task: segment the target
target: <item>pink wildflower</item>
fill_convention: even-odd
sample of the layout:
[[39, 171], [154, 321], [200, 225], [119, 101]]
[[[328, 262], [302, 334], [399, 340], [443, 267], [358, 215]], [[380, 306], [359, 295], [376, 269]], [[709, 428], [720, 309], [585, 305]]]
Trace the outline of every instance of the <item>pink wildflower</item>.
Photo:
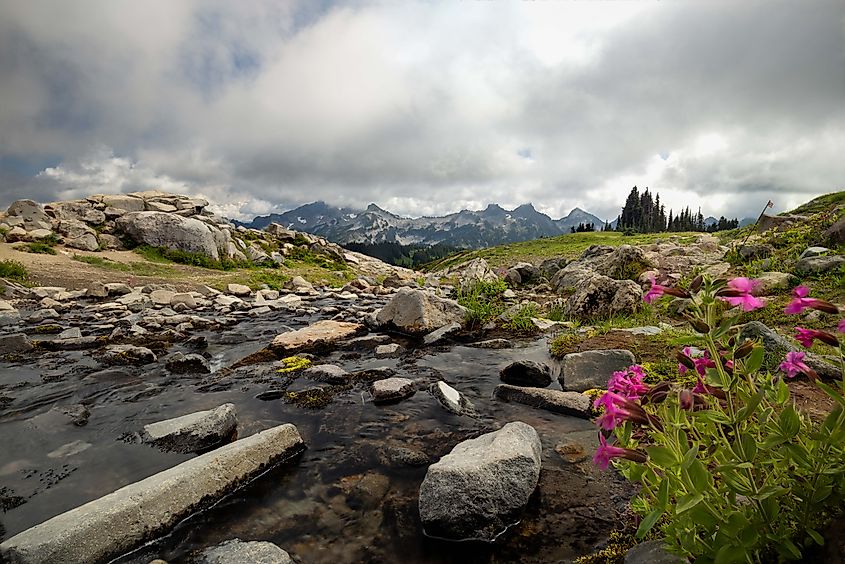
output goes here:
[[743, 311], [751, 311], [765, 306], [765, 301], [752, 295], [752, 293], [759, 284], [759, 281], [743, 277], [737, 277], [728, 282], [728, 291], [725, 296], [719, 298], [727, 302], [732, 306], [742, 306]]
[[803, 361], [805, 354], [804, 352], [791, 351], [786, 354], [785, 359], [780, 365], [779, 368], [781, 371], [785, 372], [787, 377], [792, 378], [796, 376], [800, 372], [807, 374], [814, 373], [810, 367], [806, 365]]
[[802, 285], [793, 289], [793, 300], [784, 308], [784, 312], [788, 314], [797, 314], [802, 312], [808, 308], [816, 309], [823, 312], [835, 314], [838, 313], [838, 308], [826, 301], [813, 298], [808, 298], [809, 290], [807, 287]]
[[611, 459], [623, 457], [626, 453], [627, 449], [610, 445], [608, 445], [607, 441], [603, 434], [599, 432], [599, 438], [600, 444], [596, 451], [593, 459], [593, 463], [599, 466], [603, 470], [607, 470]]
[[596, 424], [603, 429], [608, 430], [612, 430], [621, 423], [629, 420], [633, 422], [644, 424], [649, 423], [649, 417], [639, 404], [633, 402], [621, 395], [612, 391], [607, 391], [592, 404], [594, 408], [604, 407], [604, 413], [596, 420]]
[[608, 390], [619, 394], [630, 400], [634, 400], [638, 399], [650, 389], [643, 382], [645, 374], [641, 366], [637, 365], [633, 365], [626, 371], [615, 371], [608, 385]]
[[840, 332], [845, 333], [845, 318], [841, 319], [838, 324], [837, 331]]
[[648, 277], [648, 278], [651, 283], [651, 286], [646, 294], [644, 295], [643, 300], [647, 303], [651, 304], [666, 292], [666, 287], [658, 284], [657, 285], [655, 277], [652, 275]]
[[795, 335], [795, 339], [801, 343], [806, 348], [810, 348], [813, 344], [814, 340], [817, 339], [827, 344], [835, 347], [839, 345], [839, 341], [833, 334], [823, 331], [809, 329], [805, 329], [800, 327], [796, 327], [797, 334]]

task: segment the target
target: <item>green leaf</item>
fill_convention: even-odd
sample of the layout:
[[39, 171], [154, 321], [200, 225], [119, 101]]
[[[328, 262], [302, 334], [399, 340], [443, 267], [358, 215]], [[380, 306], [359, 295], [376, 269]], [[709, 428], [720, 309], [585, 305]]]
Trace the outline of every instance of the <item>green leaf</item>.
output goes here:
[[755, 346], [750, 354], [744, 362], [746, 372], [751, 373], [758, 372], [763, 363], [765, 353], [765, 349], [762, 347]]
[[839, 405], [845, 405], [845, 397], [844, 397], [832, 387], [817, 379], [816, 384], [831, 397], [836, 400]]
[[749, 462], [753, 462], [757, 452], [757, 446], [756, 441], [749, 433], [741, 433], [738, 438], [738, 450], [742, 460]]
[[716, 554], [714, 561], [714, 564], [731, 564], [744, 561], [746, 551], [741, 547], [730, 544], [723, 544]]
[[788, 489], [780, 486], [772, 485], [768, 485], [759, 489], [756, 497], [761, 501], [773, 496], [778, 497], [785, 494], [789, 491]]
[[656, 508], [645, 517], [641, 523], [636, 533], [637, 539], [643, 539], [654, 526], [663, 514], [664, 510], [660, 508]]
[[688, 494], [680, 498], [675, 508], [675, 513], [680, 514], [685, 512], [691, 509], [700, 503], [704, 498], [703, 494], [699, 493], [693, 494]]
[[818, 532], [811, 528], [806, 528], [806, 532], [812, 539], [816, 544], [820, 545], [824, 545], [824, 539]]
[[691, 464], [687, 471], [690, 479], [693, 485], [697, 491], [702, 492], [710, 488], [712, 484], [712, 475], [707, 470], [703, 463], [696, 459]]
[[788, 386], [783, 379], [779, 379], [776, 386], [776, 399], [777, 403], [781, 405], [785, 404], [788, 400], [790, 395]]
[[665, 477], [660, 484], [657, 498], [658, 504], [661, 510], [665, 510], [669, 503], [669, 480]]
[[681, 466], [682, 468], [687, 469], [697, 457], [699, 450], [698, 445], [694, 444], [685, 454]]
[[661, 467], [666, 468], [674, 466], [678, 461], [676, 455], [669, 448], [662, 446], [654, 446], [652, 447], [647, 447], [646, 450], [650, 461]]
[[790, 438], [795, 437], [798, 433], [800, 429], [800, 417], [792, 405], [789, 405], [784, 408], [779, 417], [779, 425], [785, 437]]
[[754, 413], [761, 401], [764, 395], [764, 390], [760, 390], [750, 398], [744, 407], [737, 411], [737, 422], [741, 422], [749, 418]]
[[778, 546], [777, 544], [776, 547], [777, 551], [785, 556], [791, 557], [791, 559], [796, 560], [801, 559], [801, 552], [791, 540], [787, 538], [783, 538]]
[[789, 454], [790, 458], [797, 463], [805, 468], [812, 468], [813, 466], [809, 458], [809, 454], [804, 446], [793, 444], [788, 444], [783, 447]]

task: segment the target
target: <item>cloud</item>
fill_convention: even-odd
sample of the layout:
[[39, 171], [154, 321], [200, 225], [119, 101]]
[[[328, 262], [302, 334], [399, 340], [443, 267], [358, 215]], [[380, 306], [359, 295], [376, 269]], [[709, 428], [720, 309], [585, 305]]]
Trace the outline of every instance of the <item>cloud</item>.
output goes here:
[[[633, 3], [327, 3], [248, 0], [244, 2], [91, 2], [76, 4], [0, 1], [0, 198], [6, 202], [33, 193], [46, 200], [103, 192], [159, 188], [207, 196], [231, 217], [242, 217], [321, 199], [340, 205], [363, 206], [372, 201], [403, 215], [440, 214], [495, 202], [511, 207], [528, 201], [557, 218], [576, 206], [613, 219], [633, 184], [659, 192], [667, 205], [701, 207], [708, 215], [755, 215], [768, 198], [787, 208], [818, 194], [843, 188], [845, 139], [843, 11], [837, 2], [813, 2], [813, 9], [790, 2]], [[40, 174], [23, 175], [4, 164], [24, 160], [47, 163]]]

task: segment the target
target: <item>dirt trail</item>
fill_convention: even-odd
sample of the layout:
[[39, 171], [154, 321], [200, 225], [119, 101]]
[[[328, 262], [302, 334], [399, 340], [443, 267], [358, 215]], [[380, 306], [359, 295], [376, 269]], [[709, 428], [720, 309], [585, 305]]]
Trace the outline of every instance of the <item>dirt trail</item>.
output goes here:
[[[14, 260], [24, 264], [29, 274], [29, 282], [35, 285], [48, 286], [59, 286], [71, 289], [87, 288], [93, 281], [105, 283], [118, 282], [128, 283], [133, 286], [154, 283], [166, 283], [181, 289], [192, 289], [201, 285], [219, 281], [223, 274], [200, 268], [176, 264], [159, 264], [151, 263], [132, 251], [108, 251], [92, 252], [56, 247], [56, 255], [29, 253], [15, 249], [21, 245], [0, 243], [0, 260]], [[81, 256], [91, 256], [128, 265], [132, 263], [150, 265], [159, 273], [151, 275], [139, 275], [128, 272], [93, 265], [73, 259], [74, 255]]]

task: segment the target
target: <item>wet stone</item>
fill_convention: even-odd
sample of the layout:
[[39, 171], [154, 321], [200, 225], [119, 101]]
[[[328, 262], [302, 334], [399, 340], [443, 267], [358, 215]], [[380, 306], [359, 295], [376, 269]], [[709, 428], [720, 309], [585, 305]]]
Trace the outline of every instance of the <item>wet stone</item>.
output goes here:
[[634, 355], [630, 351], [622, 349], [611, 349], [609, 350], [595, 350], [578, 353], [572, 353], [565, 355], [562, 361], [562, 372], [559, 378], [562, 389], [569, 391], [581, 392], [591, 389], [605, 389], [614, 371], [624, 370], [636, 362]]
[[491, 339], [472, 343], [470, 346], [477, 348], [488, 349], [504, 349], [513, 347], [513, 343], [506, 339]]
[[501, 384], [494, 389], [493, 396], [504, 401], [511, 401], [557, 413], [584, 418], [590, 418], [590, 401], [589, 397], [577, 392], [570, 392], [532, 387], [522, 387], [505, 384]]
[[208, 360], [201, 355], [195, 353], [185, 354], [180, 352], [176, 352], [167, 357], [165, 366], [169, 371], [177, 374], [194, 373], [210, 373], [211, 369]]
[[26, 352], [32, 350], [33, 344], [27, 335], [20, 333], [0, 336], [0, 354], [17, 353]]
[[203, 451], [229, 441], [234, 434], [237, 424], [237, 418], [234, 405], [228, 402], [212, 410], [200, 411], [179, 417], [150, 424], [145, 426], [141, 435], [142, 442], [154, 445], [162, 450], [187, 453]]
[[401, 345], [394, 343], [390, 344], [379, 345], [375, 347], [374, 354], [376, 358], [393, 358], [397, 357], [403, 353], [405, 349]]
[[687, 560], [679, 556], [671, 554], [664, 548], [662, 540], [654, 540], [641, 543], [628, 550], [625, 555], [624, 564], [685, 564]]
[[232, 539], [212, 548], [205, 549], [198, 564], [295, 564], [288, 553], [271, 542], [263, 541], [242, 541], [238, 539]]
[[351, 374], [337, 365], [325, 364], [311, 366], [303, 371], [302, 375], [308, 378], [318, 381], [334, 384], [342, 384], [349, 381]]
[[102, 358], [105, 362], [112, 364], [143, 365], [157, 361], [157, 357], [149, 348], [130, 345], [111, 345], [106, 347], [105, 351]]
[[509, 384], [544, 388], [550, 385], [552, 381], [552, 368], [544, 363], [528, 360], [520, 360], [512, 363], [501, 370], [500, 375], [501, 380]]
[[415, 385], [413, 381], [405, 378], [392, 377], [373, 382], [371, 390], [374, 403], [384, 403], [402, 400], [415, 394]]
[[443, 381], [439, 381], [428, 387], [431, 393], [445, 409], [457, 415], [474, 415], [476, 412], [472, 403], [460, 392]]

